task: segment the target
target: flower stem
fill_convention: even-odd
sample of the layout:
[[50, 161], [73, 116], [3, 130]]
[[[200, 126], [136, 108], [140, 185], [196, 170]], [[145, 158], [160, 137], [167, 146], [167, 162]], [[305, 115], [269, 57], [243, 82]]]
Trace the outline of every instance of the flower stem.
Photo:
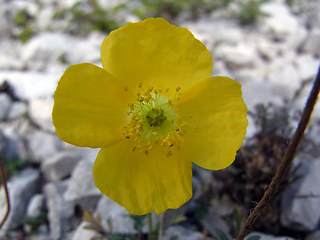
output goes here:
[[281, 161], [281, 163], [274, 176], [268, 188], [265, 192], [262, 198], [251, 212], [244, 224], [240, 230], [237, 240], [243, 240], [261, 214], [261, 212], [271, 200], [277, 191], [280, 185], [283, 180], [287, 175], [296, 152], [299, 145], [302, 139], [317, 100], [318, 95], [320, 90], [320, 67], [319, 65], [318, 73], [315, 80], [302, 114], [300, 121], [296, 130], [291, 140]]
[[149, 230], [148, 235], [148, 240], [152, 240], [154, 239], [153, 236], [153, 230], [152, 217], [152, 213], [148, 214], [148, 226]]
[[163, 217], [164, 213], [160, 215], [159, 216], [159, 223], [158, 236], [158, 240], [162, 240], [163, 230]]
[[2, 184], [4, 188], [6, 200], [7, 206], [7, 210], [0, 224], [0, 229], [1, 229], [7, 218], [10, 212], [10, 201], [8, 191], [7, 185], [6, 176], [3, 163], [2, 161], [1, 152], [0, 154], [0, 169], [2, 180]]

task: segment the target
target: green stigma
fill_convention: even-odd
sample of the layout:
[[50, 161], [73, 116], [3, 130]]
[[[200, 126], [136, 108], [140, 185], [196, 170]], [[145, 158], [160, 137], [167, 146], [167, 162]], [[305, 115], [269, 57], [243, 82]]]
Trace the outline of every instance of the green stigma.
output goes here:
[[166, 120], [166, 116], [164, 114], [164, 110], [160, 108], [153, 108], [147, 112], [146, 116], [146, 120], [150, 127], [161, 127], [165, 120]]

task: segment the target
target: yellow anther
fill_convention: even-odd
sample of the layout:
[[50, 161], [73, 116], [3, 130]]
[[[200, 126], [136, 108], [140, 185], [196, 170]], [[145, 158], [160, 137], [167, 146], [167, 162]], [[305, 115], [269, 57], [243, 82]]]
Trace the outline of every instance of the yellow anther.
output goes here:
[[156, 132], [152, 132], [153, 135], [157, 135], [159, 133]]

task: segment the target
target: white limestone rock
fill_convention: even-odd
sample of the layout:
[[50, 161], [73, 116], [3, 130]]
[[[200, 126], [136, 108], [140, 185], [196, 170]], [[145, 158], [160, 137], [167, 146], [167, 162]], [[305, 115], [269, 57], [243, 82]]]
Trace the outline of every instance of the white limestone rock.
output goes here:
[[236, 45], [229, 45], [225, 44], [221, 45], [217, 49], [215, 53], [215, 57], [222, 60], [226, 62], [227, 67], [233, 70], [246, 67], [253, 67], [255, 64], [258, 55], [255, 46], [249, 45], [245, 43], [240, 43]]
[[320, 57], [320, 28], [314, 28], [308, 35], [305, 41], [302, 46], [302, 50], [305, 52], [312, 54], [317, 57]]
[[310, 162], [302, 158], [300, 162], [303, 164], [301, 171], [305, 173], [302, 178], [290, 185], [288, 187], [283, 194], [281, 210], [281, 221], [282, 225], [289, 229], [298, 230], [309, 232], [313, 231], [317, 229], [320, 218], [320, 191], [319, 187], [320, 181], [320, 177], [319, 173], [320, 169], [320, 159], [317, 159]]
[[294, 44], [297, 48], [298, 44], [303, 41], [305, 36], [306, 36], [306, 32], [304, 28], [300, 25], [297, 19], [290, 11], [288, 7], [285, 3], [277, 2], [267, 2], [261, 6], [261, 11], [269, 15], [269, 16], [264, 18], [261, 24], [261, 28], [268, 34], [272, 36], [276, 40], [287, 41], [291, 41], [293, 40], [298, 41]]
[[197, 231], [191, 230], [193, 229], [188, 229], [181, 226], [170, 226], [164, 233], [163, 240], [179, 239], [188, 240], [202, 239], [204, 238], [203, 234]]
[[18, 102], [13, 102], [7, 116], [8, 120], [13, 120], [24, 116], [27, 112], [27, 107], [26, 103], [20, 101]]
[[73, 152], [68, 151], [64, 151], [55, 154], [49, 158], [42, 162], [41, 167], [45, 177], [50, 181], [58, 181], [70, 175], [79, 160], [75, 153]]
[[277, 236], [279, 237], [275, 236], [266, 234], [258, 232], [253, 232], [249, 234], [248, 235], [245, 239], [245, 240], [249, 240], [252, 237], [256, 236], [260, 237], [259, 240], [295, 240], [295, 239], [290, 237], [284, 236]]
[[74, 211], [74, 205], [63, 197], [63, 195], [66, 190], [68, 183], [66, 182], [59, 182], [55, 183], [49, 183], [45, 185], [44, 189], [44, 193], [48, 210], [48, 215], [50, 234], [50, 239], [54, 240], [58, 240], [63, 239], [66, 234], [71, 228], [71, 221]]
[[310, 54], [302, 54], [304, 55], [299, 55], [295, 60], [294, 64], [296, 65], [298, 72], [299, 76], [301, 77], [301, 81], [305, 81], [312, 80], [314, 79], [317, 73], [319, 67], [320, 59], [317, 59]]
[[33, 122], [43, 130], [48, 131], [54, 133], [55, 129], [52, 122], [52, 118], [53, 98], [47, 98], [45, 99], [35, 99], [30, 101], [29, 104], [29, 110], [28, 112], [30, 117]]
[[31, 161], [38, 162], [38, 163], [44, 160], [45, 159], [49, 158], [58, 152], [62, 149], [62, 142], [56, 135], [52, 134], [42, 131], [36, 130], [33, 134], [28, 137], [29, 155]]
[[[30, 200], [34, 193], [38, 190], [39, 184], [38, 180], [40, 175], [38, 171], [34, 169], [28, 168], [19, 173], [18, 175], [11, 178], [8, 183], [9, 194], [11, 203], [11, 210], [9, 214], [8, 218], [0, 232], [1, 237], [7, 231], [15, 228], [22, 225], [22, 217], [25, 216], [29, 200]], [[4, 189], [1, 187], [0, 194], [0, 218], [2, 219], [5, 213], [6, 209], [6, 205]]]
[[93, 176], [92, 172], [93, 166], [93, 162], [88, 161], [84, 160], [79, 162], [74, 169], [71, 177], [70, 182], [66, 191], [64, 194], [64, 198], [68, 201], [72, 202], [79, 205], [84, 209], [86, 209], [92, 212], [95, 209], [96, 205], [102, 194], [96, 187], [93, 180]]
[[87, 222], [81, 222], [81, 223], [76, 229], [73, 235], [71, 240], [90, 240], [95, 238], [98, 234], [93, 230], [90, 230], [83, 228], [89, 225], [88, 224]]
[[59, 73], [50, 74], [31, 71], [26, 72], [14, 71], [0, 71], [0, 86], [6, 80], [12, 87], [15, 94], [19, 99], [26, 100], [28, 101], [34, 99], [38, 99], [52, 97], [56, 88], [58, 80], [59, 80], [63, 72]]
[[130, 217], [130, 215], [125, 208], [119, 205], [109, 198], [105, 196], [102, 196], [99, 201], [97, 207], [95, 214], [100, 216], [102, 220], [101, 221], [103, 226], [106, 231], [110, 231], [108, 224], [108, 220], [112, 223], [113, 232], [118, 233], [128, 234], [131, 233], [136, 233], [133, 226], [133, 221]]

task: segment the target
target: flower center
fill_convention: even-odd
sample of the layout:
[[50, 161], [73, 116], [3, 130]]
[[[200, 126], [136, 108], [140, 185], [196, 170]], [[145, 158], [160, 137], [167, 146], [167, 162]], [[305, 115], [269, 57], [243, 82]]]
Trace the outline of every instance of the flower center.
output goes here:
[[160, 108], [153, 108], [149, 111], [147, 112], [146, 117], [147, 122], [150, 126], [151, 127], [161, 127], [164, 122], [166, 119], [165, 115], [164, 114], [164, 110], [159, 107]]
[[163, 146], [167, 156], [171, 156], [173, 148], [178, 149], [180, 148], [180, 144], [183, 140], [183, 132], [181, 128], [183, 125], [179, 120], [179, 118], [175, 111], [174, 105], [179, 100], [180, 88], [177, 88], [173, 99], [169, 99], [164, 95], [169, 92], [169, 89], [163, 90], [155, 90], [152, 88], [142, 91], [142, 85], [140, 84], [136, 95], [137, 98], [135, 103], [128, 104], [128, 124], [124, 127], [124, 131], [123, 133], [127, 139], [133, 138], [136, 144], [132, 151], [144, 151], [147, 156], [155, 144], [159, 144]]

